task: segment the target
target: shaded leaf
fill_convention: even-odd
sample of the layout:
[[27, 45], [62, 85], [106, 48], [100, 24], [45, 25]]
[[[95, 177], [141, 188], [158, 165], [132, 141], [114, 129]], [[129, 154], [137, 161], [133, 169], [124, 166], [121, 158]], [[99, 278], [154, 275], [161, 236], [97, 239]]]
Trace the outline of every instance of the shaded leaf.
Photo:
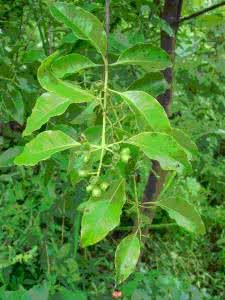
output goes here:
[[196, 145], [186, 133], [181, 130], [176, 128], [172, 128], [172, 132], [171, 132], [173, 136], [177, 141], [185, 150], [188, 154], [190, 159], [193, 157], [191, 156], [196, 156], [198, 152], [197, 146]]
[[85, 293], [81, 291], [77, 290], [78, 291], [71, 291], [64, 289], [63, 290], [54, 295], [51, 299], [52, 300], [87, 300], [87, 297]]
[[69, 3], [58, 2], [50, 5], [50, 11], [54, 18], [60, 22], [64, 23], [68, 27], [73, 31], [75, 35], [82, 39], [89, 40], [94, 47], [105, 57], [106, 51], [106, 47], [107, 43], [106, 38], [106, 34], [103, 28], [103, 26], [99, 19], [89, 12], [84, 10], [81, 8]]
[[23, 125], [24, 121], [24, 110], [25, 112], [24, 104], [21, 92], [17, 89], [11, 86], [8, 86], [8, 91], [2, 94], [4, 106], [6, 112], [10, 117], [21, 125]]
[[76, 73], [84, 69], [98, 66], [94, 63], [88, 58], [79, 54], [72, 53], [64, 56], [60, 57], [54, 61], [51, 67], [53, 71], [57, 78], [62, 78], [71, 74]]
[[131, 84], [128, 89], [131, 90], [138, 90], [146, 92], [155, 97], [156, 97], [161, 94], [162, 94], [167, 90], [169, 85], [168, 84], [164, 77], [161, 73], [157, 72], [153, 72], [155, 73], [149, 73], [142, 77], [143, 78], [138, 79]]
[[113, 182], [109, 190], [103, 195], [101, 199], [97, 200], [91, 199], [86, 203], [82, 220], [81, 231], [81, 242], [83, 247], [95, 244], [101, 240], [112, 230], [119, 225], [120, 221], [120, 216], [122, 212], [122, 208], [125, 202], [125, 182], [122, 178]]
[[119, 93], [124, 99], [127, 103], [134, 107], [137, 112], [143, 117], [145, 121], [154, 131], [158, 131], [158, 132], [162, 131], [165, 132], [170, 131], [170, 123], [168, 118], [164, 109], [155, 98], [148, 94], [144, 92], [140, 91], [126, 91], [128, 92]]
[[164, 133], [159, 133], [145, 132], [132, 137], [126, 142], [133, 144], [137, 146], [151, 159], [159, 161], [162, 168], [166, 170], [175, 170], [179, 173], [183, 171], [190, 172], [191, 170], [191, 164], [189, 163], [187, 155], [185, 151], [182, 146], [181, 147], [173, 137], [169, 135]]
[[138, 44], [126, 50], [121, 54], [117, 61], [114, 65], [125, 64], [138, 65], [147, 68], [148, 68], [149, 73], [151, 71], [155, 71], [162, 70], [171, 66], [171, 62], [169, 56], [165, 51], [160, 48], [155, 47], [148, 44]]
[[72, 124], [82, 124], [88, 120], [90, 120], [92, 115], [93, 115], [95, 107], [99, 104], [98, 103], [97, 101], [92, 101], [91, 103], [87, 105], [85, 109], [76, 117], [72, 120], [69, 122]]
[[121, 241], [116, 250], [115, 257], [116, 276], [116, 280], [119, 284], [120, 283], [127, 279], [128, 276], [134, 271], [139, 258], [140, 252], [140, 244], [139, 240], [136, 235], [137, 234], [130, 234]]
[[48, 122], [50, 118], [55, 117], [53, 116], [58, 116], [64, 113], [70, 104], [76, 102], [76, 98], [73, 102], [71, 99], [63, 98], [60, 97], [52, 93], [44, 93], [38, 98], [30, 116], [27, 120], [26, 128], [25, 129], [23, 133], [23, 137], [24, 136], [30, 135], [33, 131], [40, 129], [42, 125]]
[[169, 216], [174, 219], [177, 223], [178, 225], [183, 227], [189, 231], [200, 234], [204, 234], [205, 232], [205, 227], [199, 214], [196, 210], [194, 206], [190, 203], [179, 197], [168, 197], [166, 198], [156, 202], [156, 205], [159, 206], [168, 212]]
[[15, 157], [19, 155], [22, 151], [23, 147], [19, 146], [15, 146], [15, 147], [10, 148], [0, 154], [0, 168], [5, 167], [9, 167], [13, 165]]
[[54, 59], [58, 56], [58, 52], [55, 52], [46, 59], [45, 59], [41, 65], [38, 70], [38, 79], [42, 87], [48, 91], [53, 93], [61, 97], [68, 98], [68, 100], [72, 100], [74, 102], [78, 103], [83, 102], [87, 102], [93, 100], [95, 97], [88, 92], [86, 91], [81, 89], [81, 88], [70, 83], [59, 79], [54, 76], [51, 70], [51, 65]]
[[55, 153], [74, 147], [78, 147], [80, 144], [64, 133], [60, 131], [52, 131], [48, 130], [50, 131], [45, 131], [37, 135], [33, 140], [26, 144], [22, 153], [16, 158], [14, 162], [18, 165], [34, 165], [40, 161], [45, 160]]

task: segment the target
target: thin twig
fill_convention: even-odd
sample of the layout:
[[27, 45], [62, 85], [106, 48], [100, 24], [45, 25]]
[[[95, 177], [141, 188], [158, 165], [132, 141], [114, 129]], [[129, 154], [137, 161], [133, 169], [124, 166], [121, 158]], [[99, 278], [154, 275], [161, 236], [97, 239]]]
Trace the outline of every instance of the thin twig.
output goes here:
[[180, 17], [179, 24], [180, 24], [184, 22], [185, 21], [187, 21], [206, 13], [220, 7], [225, 5], [225, 1], [222, 1], [222, 2], [211, 6], [202, 10], [197, 12], [185, 17], [181, 18]]

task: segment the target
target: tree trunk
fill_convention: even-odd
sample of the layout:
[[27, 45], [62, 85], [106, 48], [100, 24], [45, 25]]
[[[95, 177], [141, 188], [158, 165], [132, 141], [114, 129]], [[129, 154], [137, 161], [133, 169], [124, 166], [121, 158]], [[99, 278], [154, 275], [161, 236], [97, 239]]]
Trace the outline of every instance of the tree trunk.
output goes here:
[[[161, 18], [163, 19], [170, 25], [174, 32], [174, 37], [169, 36], [165, 31], [161, 31], [161, 48], [165, 50], [170, 56], [172, 61], [172, 67], [167, 69], [163, 72], [166, 79], [170, 87], [166, 92], [158, 97], [158, 100], [164, 108], [168, 115], [169, 110], [169, 106], [171, 102], [172, 98], [173, 69], [174, 62], [175, 58], [176, 34], [178, 30], [179, 23], [181, 12], [182, 4], [182, 0], [165, 0], [163, 10], [161, 14]], [[162, 170], [158, 162], [153, 161], [152, 170], [153, 170], [150, 174], [145, 189], [143, 200], [143, 202], [155, 201], [159, 195], [164, 183], [166, 176], [166, 171]], [[150, 224], [153, 220], [154, 216], [154, 209], [148, 209], [148, 215], [150, 219]]]

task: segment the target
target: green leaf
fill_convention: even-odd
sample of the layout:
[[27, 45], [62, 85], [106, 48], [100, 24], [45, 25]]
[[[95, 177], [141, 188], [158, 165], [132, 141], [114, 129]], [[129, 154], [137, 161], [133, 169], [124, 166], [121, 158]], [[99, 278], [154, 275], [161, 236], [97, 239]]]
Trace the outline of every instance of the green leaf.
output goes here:
[[83, 90], [79, 87], [65, 81], [59, 80], [61, 79], [56, 78], [51, 70], [51, 65], [54, 59], [58, 56], [58, 52], [55, 52], [46, 59], [45, 59], [41, 65], [38, 70], [38, 79], [42, 87], [48, 91], [53, 93], [60, 97], [62, 97], [67, 98], [67, 99], [77, 103], [86, 102], [93, 100], [95, 97], [88, 92], [84, 90]]
[[12, 166], [15, 158], [17, 156], [20, 154], [23, 148], [20, 146], [17, 146], [10, 148], [0, 154], [0, 168], [4, 167], [8, 167]]
[[171, 62], [169, 56], [165, 51], [160, 48], [155, 47], [150, 45], [151, 44], [138, 44], [124, 51], [120, 56], [117, 61], [114, 65], [125, 64], [138, 65], [147, 68], [148, 68], [149, 73], [151, 71], [155, 71], [162, 70], [171, 66]]
[[165, 170], [174, 170], [180, 173], [184, 171], [189, 172], [191, 171], [191, 165], [188, 160], [188, 156], [182, 146], [180, 146], [174, 138], [168, 134], [162, 133], [143, 132], [143, 133], [136, 135], [125, 142], [133, 144], [138, 147], [151, 159], [159, 161], [161, 167]]
[[76, 73], [84, 69], [92, 67], [96, 67], [99, 66], [94, 63], [88, 58], [84, 56], [77, 54], [73, 53], [60, 57], [54, 61], [51, 67], [52, 67], [53, 72], [56, 76], [58, 78], [62, 78], [71, 74]]
[[112, 230], [119, 225], [120, 221], [120, 216], [122, 212], [122, 208], [126, 200], [125, 195], [125, 182], [122, 178], [113, 182], [109, 190], [104, 194], [103, 198], [98, 200], [90, 199], [86, 204], [82, 220], [81, 231], [81, 242], [83, 247], [95, 244], [101, 240]]
[[36, 136], [33, 140], [26, 144], [22, 153], [16, 158], [14, 162], [18, 165], [36, 165], [39, 161], [48, 159], [52, 154], [71, 148], [80, 146], [80, 144], [64, 133], [58, 130], [54, 131], [49, 130], [41, 133]]
[[149, 73], [142, 77], [143, 78], [138, 79], [132, 83], [129, 87], [129, 90], [138, 90], [146, 92], [155, 97], [156, 97], [161, 94], [162, 94], [167, 90], [169, 85], [168, 84], [164, 77], [161, 73], [157, 72], [153, 72], [155, 73]]
[[21, 92], [17, 89], [9, 85], [8, 84], [8, 88], [7, 92], [3, 93], [2, 95], [4, 106], [6, 112], [10, 117], [21, 125], [23, 125], [24, 121], [24, 110], [25, 112], [24, 104]]
[[26, 292], [24, 296], [23, 296], [21, 300], [48, 300], [49, 292], [47, 287], [43, 286], [35, 286], [35, 287]]
[[82, 124], [86, 122], [86, 121], [91, 119], [92, 115], [94, 114], [94, 110], [97, 105], [99, 105], [97, 101], [95, 101], [97, 100], [93, 101], [89, 104], [86, 107], [81, 113], [72, 120], [69, 122], [72, 124]]
[[140, 91], [126, 91], [128, 92], [119, 93], [129, 105], [131, 105], [135, 110], [137, 112], [142, 116], [146, 123], [150, 126], [152, 130], [160, 132], [169, 132], [171, 128], [169, 120], [164, 109], [155, 98], [148, 94], [144, 92]]
[[121, 241], [116, 250], [115, 257], [116, 276], [116, 280], [119, 284], [120, 283], [127, 279], [128, 276], [134, 271], [139, 258], [140, 252], [140, 244], [139, 240], [136, 235], [137, 234], [130, 234]]
[[181, 130], [176, 128], [172, 128], [172, 132], [171, 132], [173, 136], [177, 141], [185, 150], [187, 153], [189, 157], [189, 159], [192, 159], [192, 157], [197, 155], [198, 151], [196, 144], [194, 143], [186, 133]]
[[106, 36], [102, 23], [92, 14], [73, 4], [58, 2], [50, 5], [50, 11], [53, 17], [58, 21], [63, 23], [73, 31], [75, 35], [77, 35], [80, 39], [89, 40], [92, 45], [96, 48], [98, 52], [105, 56], [106, 52], [107, 43]]
[[71, 103], [76, 103], [76, 98], [74, 101], [70, 99], [60, 97], [52, 93], [45, 93], [40, 96], [37, 100], [32, 112], [31, 116], [27, 119], [27, 122], [26, 127], [23, 133], [23, 137], [24, 136], [30, 135], [33, 131], [40, 129], [42, 125], [48, 122], [50, 118], [63, 114]]
[[81, 291], [77, 290], [78, 291], [70, 291], [66, 289], [63, 289], [63, 290], [54, 295], [51, 299], [52, 300], [87, 300], [87, 297], [85, 293]]
[[199, 214], [193, 205], [186, 201], [182, 198], [178, 197], [168, 197], [166, 198], [156, 202], [155, 204], [160, 207], [167, 211], [170, 217], [174, 219], [177, 223], [178, 225], [183, 227], [187, 230], [196, 233], [200, 234], [204, 234], [205, 232], [205, 228], [201, 218]]

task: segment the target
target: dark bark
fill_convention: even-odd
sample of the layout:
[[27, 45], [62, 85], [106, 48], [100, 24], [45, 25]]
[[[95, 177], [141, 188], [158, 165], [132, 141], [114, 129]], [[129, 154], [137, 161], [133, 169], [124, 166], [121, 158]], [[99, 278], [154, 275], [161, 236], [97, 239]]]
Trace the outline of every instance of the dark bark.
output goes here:
[[[161, 18], [163, 19], [170, 25], [174, 32], [174, 37], [169, 36], [166, 32], [162, 31], [161, 34], [161, 48], [165, 50], [170, 56], [173, 64], [174, 64], [175, 54], [176, 38], [176, 34], [178, 30], [178, 26], [180, 18], [182, 5], [182, 0], [175, 0], [173, 1], [169, 0], [165, 0], [163, 10], [161, 14]], [[161, 169], [159, 163], [153, 160], [152, 170], [153, 170], [150, 174], [145, 189], [143, 200], [143, 202], [155, 201], [159, 195], [164, 183], [166, 175], [166, 172]], [[169, 84], [170, 88], [163, 94], [158, 97], [158, 100], [162, 105], [168, 114], [170, 104], [172, 99], [172, 93], [173, 71], [173, 67], [167, 69], [163, 72], [166, 80]], [[148, 210], [148, 215], [150, 219], [150, 224], [153, 220], [154, 216], [154, 210]]]

